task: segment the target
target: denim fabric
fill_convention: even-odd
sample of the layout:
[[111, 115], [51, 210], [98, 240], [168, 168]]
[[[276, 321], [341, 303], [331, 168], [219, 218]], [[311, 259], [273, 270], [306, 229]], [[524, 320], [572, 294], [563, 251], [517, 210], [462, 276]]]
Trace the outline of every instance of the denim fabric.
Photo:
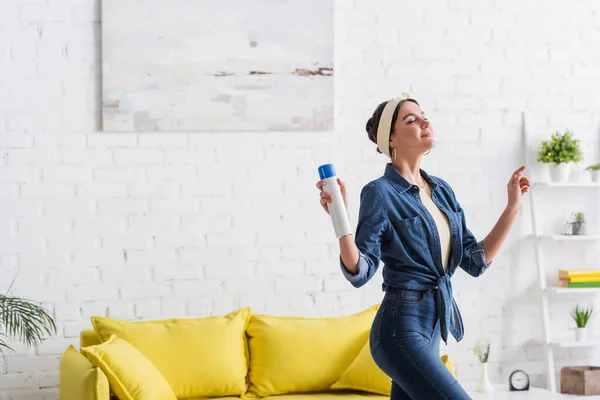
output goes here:
[[382, 261], [383, 286], [420, 290], [438, 289], [435, 296], [439, 313], [441, 337], [447, 345], [448, 330], [458, 342], [463, 338], [464, 329], [460, 312], [452, 294], [451, 277], [459, 267], [474, 277], [480, 276], [492, 263], [487, 263], [481, 240], [477, 240], [467, 227], [464, 213], [450, 185], [441, 178], [428, 175], [424, 170], [419, 171], [430, 187], [433, 201], [448, 218], [450, 226], [450, 257], [447, 273], [443, 267], [439, 234], [434, 219], [421, 201], [418, 186], [412, 184], [388, 163], [383, 176], [365, 185], [361, 192], [358, 222], [355, 234], [355, 241], [360, 253], [356, 274], [351, 274], [344, 266], [340, 255], [340, 264], [345, 277], [355, 287], [363, 286], [373, 277]]
[[392, 379], [390, 400], [466, 400], [470, 397], [441, 361], [439, 353], [440, 335], [440, 326], [436, 313], [435, 289], [423, 292], [393, 288], [387, 292], [373, 321], [369, 339], [372, 356], [379, 368]]

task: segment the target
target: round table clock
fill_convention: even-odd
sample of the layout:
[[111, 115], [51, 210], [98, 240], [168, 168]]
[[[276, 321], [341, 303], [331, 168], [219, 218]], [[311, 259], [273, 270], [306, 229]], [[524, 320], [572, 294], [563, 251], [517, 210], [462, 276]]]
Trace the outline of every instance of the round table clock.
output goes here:
[[528, 374], [521, 370], [515, 370], [510, 374], [509, 381], [509, 391], [525, 391], [529, 390], [530, 380]]

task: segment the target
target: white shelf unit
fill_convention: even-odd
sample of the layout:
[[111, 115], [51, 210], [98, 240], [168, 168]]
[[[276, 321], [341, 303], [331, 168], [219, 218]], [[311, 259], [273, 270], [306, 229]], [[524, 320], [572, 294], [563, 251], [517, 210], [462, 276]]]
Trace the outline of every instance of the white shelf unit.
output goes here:
[[[579, 183], [570, 182], [566, 183], [542, 182], [533, 182], [528, 194], [529, 199], [532, 228], [532, 234], [528, 237], [533, 238], [535, 249], [534, 253], [537, 266], [538, 277], [540, 292], [540, 302], [542, 314], [545, 352], [546, 352], [546, 365], [547, 379], [549, 390], [553, 392], [557, 392], [554, 353], [555, 348], [593, 347], [600, 344], [600, 340], [590, 340], [582, 342], [567, 340], [563, 341], [558, 338], [553, 338], [551, 334], [549, 306], [550, 298], [570, 296], [595, 296], [600, 294], [600, 288], [569, 288], [548, 286], [546, 280], [545, 267], [540, 256], [542, 248], [546, 241], [581, 242], [587, 242], [594, 243], [600, 239], [600, 233], [580, 236], [570, 235], [539, 233], [538, 229], [535, 203], [538, 189], [550, 190], [554, 188], [568, 190], [573, 188], [586, 189], [598, 189], [597, 194], [600, 194], [600, 183], [587, 182]], [[529, 142], [525, 122], [525, 116], [523, 116], [523, 134], [525, 138], [526, 162], [532, 162], [529, 158]], [[600, 195], [596, 204], [600, 205]]]

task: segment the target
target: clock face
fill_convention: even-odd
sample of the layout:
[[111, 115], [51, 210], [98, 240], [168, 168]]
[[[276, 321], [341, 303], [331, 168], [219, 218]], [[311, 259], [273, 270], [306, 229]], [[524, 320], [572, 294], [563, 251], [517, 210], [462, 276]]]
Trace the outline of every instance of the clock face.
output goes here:
[[522, 390], [526, 388], [527, 387], [529, 383], [529, 378], [528, 376], [525, 372], [518, 370], [512, 373], [510, 377], [510, 382], [514, 388], [518, 390]]

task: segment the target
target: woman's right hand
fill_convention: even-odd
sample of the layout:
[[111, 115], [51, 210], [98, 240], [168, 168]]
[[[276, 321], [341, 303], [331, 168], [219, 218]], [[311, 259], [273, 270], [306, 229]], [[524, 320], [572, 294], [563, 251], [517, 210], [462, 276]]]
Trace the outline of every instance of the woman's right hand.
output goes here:
[[[329, 212], [327, 204], [329, 203], [333, 203], [333, 195], [324, 191], [323, 189], [327, 184], [326, 180], [322, 180], [317, 182], [316, 186], [320, 191], [320, 204], [329, 215]], [[336, 179], [340, 187], [342, 196], [344, 203], [344, 205], [347, 209], [346, 191], [346, 187], [344, 182], [339, 178]]]

